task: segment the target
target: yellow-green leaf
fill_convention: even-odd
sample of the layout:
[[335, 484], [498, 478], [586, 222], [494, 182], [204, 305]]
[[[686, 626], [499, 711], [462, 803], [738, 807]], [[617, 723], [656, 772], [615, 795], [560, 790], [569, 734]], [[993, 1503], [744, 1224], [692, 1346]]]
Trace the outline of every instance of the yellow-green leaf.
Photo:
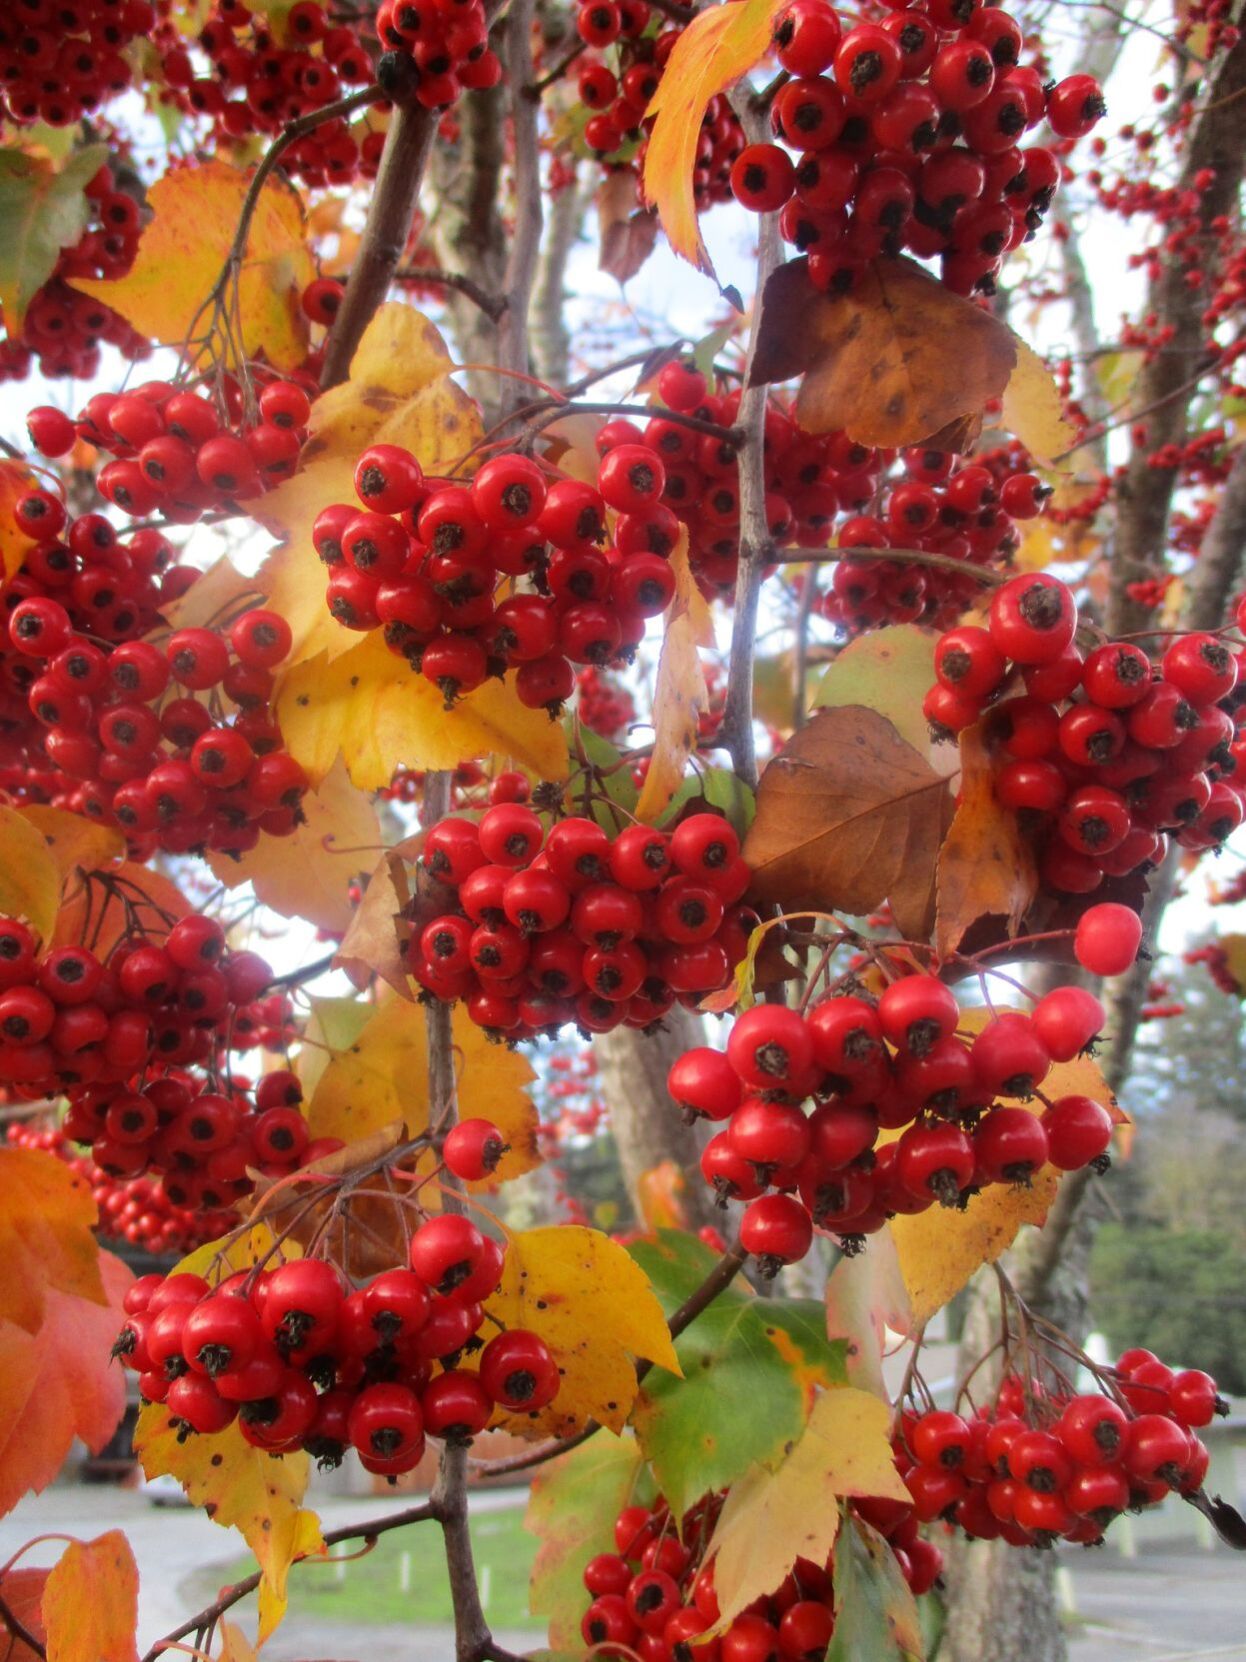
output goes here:
[[138, 1570], [129, 1544], [122, 1530], [114, 1529], [88, 1542], [72, 1541], [49, 1575], [43, 1591], [41, 1613], [46, 1632], [47, 1662], [135, 1662], [138, 1589]]
[[717, 1628], [724, 1628], [755, 1599], [774, 1591], [801, 1556], [823, 1565], [835, 1542], [840, 1518], [834, 1497], [871, 1496], [907, 1501], [909, 1494], [895, 1467], [890, 1441], [890, 1409], [880, 1398], [851, 1386], [826, 1391], [816, 1401], [804, 1431], [774, 1471], [755, 1465], [730, 1490], [711, 1544], [721, 1615]]
[[61, 250], [76, 243], [87, 227], [90, 207], [83, 188], [108, 159], [108, 147], [97, 143], [70, 157], [59, 171], [47, 161], [15, 148], [0, 149], [0, 299], [6, 330], [11, 338], [19, 337], [31, 299], [53, 273]]
[[1064, 403], [1053, 377], [1041, 357], [1019, 337], [1015, 337], [1016, 361], [1002, 397], [1002, 422], [1026, 447], [1041, 466], [1050, 468], [1057, 466], [1057, 458], [1065, 456], [1078, 444], [1078, 433], [1064, 413]]
[[492, 757], [506, 759], [546, 779], [565, 779], [568, 769], [566, 741], [560, 724], [520, 703], [510, 682], [491, 680], [446, 711], [441, 691], [390, 651], [377, 630], [330, 664], [322, 657], [299, 665], [283, 680], [276, 711], [287, 747], [316, 783], [327, 776], [341, 751], [352, 780], [360, 789], [378, 789], [388, 785], [396, 768], [453, 769], [464, 758]]
[[507, 1327], [518, 1326], [537, 1332], [552, 1349], [562, 1377], [558, 1396], [550, 1406], [533, 1414], [507, 1416], [505, 1427], [527, 1437], [567, 1436], [594, 1418], [616, 1433], [622, 1432], [638, 1390], [633, 1359], [644, 1358], [675, 1374], [681, 1372], [662, 1309], [646, 1275], [622, 1247], [601, 1232], [575, 1225], [561, 1225], [523, 1231], [509, 1240], [500, 1289], [485, 1307]]
[[[72, 286], [107, 303], [140, 332], [168, 345], [181, 346], [192, 330], [202, 335], [211, 319], [205, 306], [230, 252], [250, 182], [249, 173], [215, 160], [167, 172], [150, 187], [147, 201], [154, 217], [142, 232], [134, 261], [127, 275], [113, 279], [72, 278]], [[300, 305], [300, 294], [316, 273], [306, 242], [301, 201], [293, 187], [271, 178], [262, 188], [239, 271], [236, 316], [240, 321], [242, 340], [229, 340], [229, 363], [263, 354], [278, 371], [296, 368], [306, 355], [308, 331]]]
[[648, 143], [642, 181], [645, 199], [656, 207], [673, 250], [712, 278], [714, 269], [701, 235], [694, 199], [693, 175], [702, 119], [710, 100], [731, 86], [758, 63], [770, 47], [774, 21], [788, 0], [742, 0], [704, 10], [681, 30], [647, 114], [656, 118]]
[[929, 725], [921, 709], [922, 700], [934, 679], [934, 634], [914, 624], [900, 624], [869, 631], [847, 642], [824, 672], [811, 702], [811, 708], [837, 708], [849, 705], [861, 705], [887, 718], [903, 740], [929, 761], [936, 771], [950, 773], [958, 765], [953, 747], [931, 743]]
[[256, 846], [237, 858], [217, 852], [208, 854], [208, 864], [225, 887], [232, 888], [249, 881], [262, 904], [287, 917], [300, 917], [328, 932], [340, 934], [349, 927], [355, 910], [347, 891], [352, 880], [370, 865], [381, 839], [376, 813], [367, 797], [352, 785], [340, 756], [327, 776], [301, 803], [304, 820], [289, 837], [262, 836]]

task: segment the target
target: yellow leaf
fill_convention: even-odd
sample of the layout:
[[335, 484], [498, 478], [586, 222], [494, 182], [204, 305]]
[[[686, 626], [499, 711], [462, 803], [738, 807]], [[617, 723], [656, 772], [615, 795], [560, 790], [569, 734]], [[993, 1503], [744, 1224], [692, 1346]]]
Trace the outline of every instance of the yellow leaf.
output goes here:
[[170, 629], [219, 626], [224, 615], [234, 614], [244, 609], [241, 603], [249, 598], [254, 605], [261, 597], [261, 588], [257, 578], [244, 576], [225, 554], [209, 566], [182, 596], [161, 607], [161, 614]]
[[856, 1387], [840, 1387], [820, 1394], [803, 1433], [773, 1472], [756, 1464], [731, 1488], [708, 1551], [713, 1554], [721, 1615], [715, 1631], [722, 1630], [755, 1599], [775, 1591], [800, 1556], [824, 1565], [838, 1534], [839, 1510], [832, 1497], [868, 1496], [907, 1501], [908, 1492], [895, 1467], [890, 1441], [890, 1409], [882, 1399]]
[[1227, 968], [1238, 989], [1239, 993], [1246, 992], [1246, 936], [1239, 934], [1221, 935], [1216, 943], [1224, 953]]
[[262, 1642], [279, 1623], [285, 1610], [287, 1574], [294, 1559], [324, 1551], [316, 1514], [301, 1507], [309, 1473], [309, 1457], [302, 1453], [273, 1457], [247, 1444], [235, 1423], [216, 1435], [197, 1435], [181, 1442], [165, 1405], [148, 1403], [140, 1411], [133, 1444], [148, 1477], [169, 1473], [180, 1483], [194, 1505], [207, 1508], [213, 1522], [225, 1528], [237, 1527], [261, 1566], [259, 1638]]
[[560, 1392], [553, 1403], [537, 1413], [507, 1416], [501, 1423], [509, 1430], [526, 1437], [568, 1436], [594, 1418], [619, 1435], [626, 1423], [638, 1390], [633, 1359], [644, 1358], [678, 1376], [681, 1372], [662, 1310], [648, 1278], [623, 1247], [598, 1231], [575, 1225], [559, 1225], [524, 1231], [509, 1238], [499, 1292], [485, 1304], [487, 1311], [508, 1327], [522, 1327], [540, 1334], [555, 1356], [561, 1376]]
[[45, 1293], [51, 1289], [102, 1305], [108, 1302], [100, 1274], [99, 1247], [91, 1231], [98, 1217], [91, 1189], [86, 1179], [47, 1152], [0, 1146], [0, 1322], [7, 1321], [36, 1334], [45, 1316]]
[[405, 911], [412, 898], [404, 860], [394, 849], [387, 849], [373, 871], [335, 957], [335, 967], [343, 968], [357, 986], [364, 987], [375, 973], [405, 999], [412, 999], [412, 984], [407, 971], [407, 948], [413, 927]]
[[[72, 286], [107, 303], [140, 332], [168, 345], [181, 346], [192, 330], [202, 335], [211, 317], [206, 302], [226, 262], [250, 182], [249, 174], [217, 160], [168, 172], [148, 188], [147, 201], [154, 216], [141, 235], [134, 263], [127, 275], [114, 279], [71, 278]], [[262, 189], [239, 272], [237, 312], [243, 339], [229, 342], [229, 363], [263, 354], [277, 370], [291, 370], [303, 362], [307, 347], [307, 325], [300, 306], [301, 290], [315, 277], [315, 267], [306, 245], [301, 202], [293, 187], [271, 179]]]
[[38, 487], [42, 481], [33, 471], [20, 461], [0, 458], [0, 589], [17, 574], [36, 542], [17, 526], [14, 511], [17, 500], [28, 491]]
[[1078, 441], [1077, 431], [1065, 416], [1063, 400], [1052, 376], [1042, 358], [1019, 337], [1015, 337], [1016, 362], [1003, 393], [1002, 422], [1027, 448], [1039, 464], [1045, 467], [1056, 467], [1058, 458], [1073, 450]]
[[835, 297], [813, 287], [804, 259], [787, 262], [769, 278], [764, 292], [758, 347], [752, 372], [753, 384], [802, 377], [795, 414], [802, 429], [816, 434], [842, 429], [862, 444], [885, 447], [919, 445], [966, 451], [979, 428], [986, 404], [1003, 393], [1016, 363], [1016, 338], [996, 317], [946, 287], [913, 260], [880, 257], [870, 262], [854, 291]]
[[[902, 1277], [909, 1296], [914, 1329], [924, 1323], [965, 1285], [982, 1265], [994, 1262], [1009, 1247], [1023, 1224], [1042, 1225], [1059, 1189], [1060, 1177], [1053, 1167], [1045, 1166], [1027, 1187], [994, 1184], [972, 1197], [964, 1210], [935, 1206], [920, 1214], [895, 1216], [889, 1226], [896, 1246]], [[1090, 1057], [1080, 1057], [1071, 1062], [1054, 1064], [1043, 1082], [1043, 1093], [1049, 1100], [1068, 1094], [1085, 1094], [1100, 1102], [1116, 1117], [1116, 1102], [1097, 1064]], [[978, 1034], [992, 1018], [992, 1011], [981, 1007], [961, 1010], [957, 1031], [966, 1034]], [[1041, 1101], [1025, 1105], [1033, 1112], [1042, 1112]], [[994, 1014], [1006, 1013], [1007, 1006], [995, 1004]], [[883, 1132], [884, 1141], [900, 1134]]]
[[61, 875], [56, 861], [38, 827], [20, 810], [0, 806], [0, 913], [24, 921], [45, 946], [50, 943], [55, 929], [61, 894]]
[[355, 911], [347, 891], [351, 880], [370, 865], [381, 838], [375, 811], [365, 795], [351, 784], [340, 756], [327, 776], [301, 803], [304, 821], [289, 837], [265, 836], [239, 859], [217, 852], [208, 853], [207, 864], [228, 889], [250, 881], [260, 902], [284, 916], [302, 918], [328, 932], [339, 934], [348, 929]]
[[[395, 996], [386, 996], [356, 1037], [333, 1054], [317, 1082], [306, 1113], [312, 1138], [339, 1137], [349, 1145], [394, 1121], [403, 1121], [413, 1137], [428, 1127], [427, 1042], [424, 1009]], [[535, 1076], [527, 1060], [518, 1053], [491, 1044], [482, 1031], [457, 1007], [452, 1018], [460, 1117], [486, 1117], [498, 1125], [510, 1146], [492, 1180], [504, 1182], [541, 1164], [536, 1141], [537, 1114], [525, 1088]]]
[[510, 684], [491, 680], [446, 711], [440, 691], [387, 648], [379, 631], [373, 632], [330, 665], [322, 658], [298, 665], [285, 679], [278, 696], [277, 715], [287, 747], [316, 783], [328, 775], [340, 750], [352, 780], [359, 789], [378, 789], [388, 785], [396, 768], [453, 769], [464, 758], [503, 757], [545, 779], [563, 780], [569, 771], [564, 729], [544, 712], [521, 705]]
[[220, 1648], [216, 1662], [258, 1662], [258, 1651], [251, 1645], [240, 1627], [223, 1619], [220, 1625]]
[[73, 1541], [49, 1575], [42, 1597], [42, 1618], [47, 1631], [47, 1662], [134, 1662], [137, 1656], [136, 1638], [138, 1587], [138, 1570], [129, 1544], [122, 1530], [112, 1530], [88, 1542]]
[[126, 844], [124, 836], [117, 830], [63, 809], [40, 805], [31, 805], [22, 810], [23, 817], [40, 833], [57, 868], [62, 889], [73, 874], [107, 868], [124, 859]]
[[696, 586], [689, 567], [687, 530], [681, 530], [679, 541], [670, 559], [676, 576], [676, 591], [665, 616], [665, 634], [660, 656], [654, 698], [655, 745], [636, 810], [639, 820], [651, 824], [660, 816], [682, 781], [685, 766], [697, 743], [699, 718], [708, 707], [708, 691], [697, 648], [699, 642], [712, 643], [713, 637], [707, 604]]
[[937, 862], [935, 947], [942, 958], [955, 951], [972, 925], [985, 916], [1003, 917], [1010, 938], [1038, 893], [1038, 877], [1033, 848], [1021, 831], [1016, 813], [998, 802], [994, 788], [994, 769], [979, 723], [960, 734], [958, 745], [962, 766], [960, 798]]
[[285, 544], [268, 559], [259, 578], [270, 603], [289, 621], [294, 639], [290, 667], [326, 652], [330, 661], [352, 650], [360, 637], [335, 622], [324, 601], [325, 571], [310, 538], [315, 518], [326, 505], [356, 502], [352, 475], [360, 450], [377, 441], [409, 448], [430, 476], [446, 472], [483, 436], [477, 406], [450, 377], [454, 366], [440, 334], [428, 318], [413, 307], [396, 302], [382, 305], [364, 333], [346, 382], [325, 392], [314, 404], [298, 474], [253, 504], [254, 516]]
[[702, 119], [711, 99], [732, 85], [759, 62], [770, 47], [774, 21], [788, 0], [743, 0], [701, 12], [680, 33], [647, 113], [656, 119], [648, 143], [642, 181], [646, 201], [658, 208], [664, 230], [675, 252], [712, 277], [715, 271], [700, 233], [694, 198], [693, 175]]

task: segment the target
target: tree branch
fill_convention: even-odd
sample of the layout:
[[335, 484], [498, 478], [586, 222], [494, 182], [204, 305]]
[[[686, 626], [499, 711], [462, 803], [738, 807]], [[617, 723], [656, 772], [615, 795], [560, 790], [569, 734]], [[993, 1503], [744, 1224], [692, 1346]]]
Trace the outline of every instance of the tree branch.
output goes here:
[[27, 1646], [38, 1656], [46, 1659], [46, 1648], [38, 1638], [21, 1620], [2, 1597], [0, 1597], [0, 1621], [8, 1630], [14, 1639]]
[[1242, 444], [1236, 451], [1214, 515], [1204, 534], [1199, 554], [1190, 577], [1183, 622], [1189, 629], [1214, 630], [1222, 625], [1228, 604], [1241, 581], [1246, 560], [1246, 444]]
[[495, 322], [499, 319], [509, 304], [508, 297], [491, 294], [473, 280], [463, 275], [439, 268], [400, 268], [394, 272], [394, 280], [401, 282], [411, 281], [449, 288], [462, 294], [469, 299], [488, 317]]
[[[498, 366], [523, 376], [530, 372], [528, 313], [540, 252], [543, 221], [540, 169], [539, 100], [529, 94], [533, 77], [532, 32], [534, 0], [513, 0], [508, 15], [505, 46], [513, 142], [514, 227], [503, 290], [509, 303], [498, 325]], [[502, 406], [509, 409], [524, 398], [522, 381], [503, 381]]]
[[320, 385], [326, 389], [347, 380], [352, 359], [366, 328], [387, 293], [405, 248], [425, 168], [438, 124], [438, 114], [413, 103], [395, 103], [360, 244], [343, 299], [328, 339]]
[[[758, 782], [753, 725], [753, 691], [755, 640], [763, 570], [775, 557], [765, 506], [764, 426], [768, 387], [749, 385], [749, 376], [757, 349], [767, 280], [782, 260], [776, 215], [772, 213], [760, 217], [755, 293], [744, 385], [737, 420], [744, 437], [737, 459], [740, 515], [739, 556], [728, 667], [728, 684], [719, 742], [730, 753], [735, 774], [751, 786]], [[754, 106], [752, 90], [746, 87], [731, 96], [749, 143], [765, 142], [769, 132], [764, 116]]]

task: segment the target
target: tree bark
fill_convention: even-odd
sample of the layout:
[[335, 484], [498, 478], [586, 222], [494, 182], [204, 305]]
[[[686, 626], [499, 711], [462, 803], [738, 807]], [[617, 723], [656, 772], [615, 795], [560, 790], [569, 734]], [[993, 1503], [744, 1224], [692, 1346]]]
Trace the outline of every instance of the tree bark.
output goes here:
[[670, 1066], [688, 1049], [706, 1041], [701, 1020], [678, 1005], [668, 1013], [659, 1032], [647, 1036], [624, 1026], [594, 1038], [602, 1091], [610, 1116], [624, 1179], [636, 1215], [642, 1218], [641, 1181], [645, 1173], [665, 1161], [673, 1161], [685, 1178], [683, 1205], [690, 1228], [712, 1225], [721, 1228], [725, 1217], [699, 1173], [700, 1142], [693, 1126], [686, 1125], [671, 1100], [665, 1083]]

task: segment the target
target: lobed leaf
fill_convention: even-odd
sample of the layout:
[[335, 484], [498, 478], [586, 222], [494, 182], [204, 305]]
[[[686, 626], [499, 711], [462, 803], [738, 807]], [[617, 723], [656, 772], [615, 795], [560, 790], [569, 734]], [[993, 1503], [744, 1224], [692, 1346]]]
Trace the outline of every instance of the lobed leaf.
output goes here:
[[43, 1151], [0, 1146], [0, 1323], [9, 1323], [36, 1337], [47, 1318], [48, 1294], [59, 1293], [104, 1307], [109, 1302], [101, 1274], [99, 1247], [92, 1232], [98, 1214], [88, 1181], [54, 1156]]
[[89, 1542], [72, 1541], [47, 1577], [40, 1610], [46, 1633], [47, 1662], [137, 1662], [138, 1570], [129, 1544], [122, 1530], [113, 1529]]

